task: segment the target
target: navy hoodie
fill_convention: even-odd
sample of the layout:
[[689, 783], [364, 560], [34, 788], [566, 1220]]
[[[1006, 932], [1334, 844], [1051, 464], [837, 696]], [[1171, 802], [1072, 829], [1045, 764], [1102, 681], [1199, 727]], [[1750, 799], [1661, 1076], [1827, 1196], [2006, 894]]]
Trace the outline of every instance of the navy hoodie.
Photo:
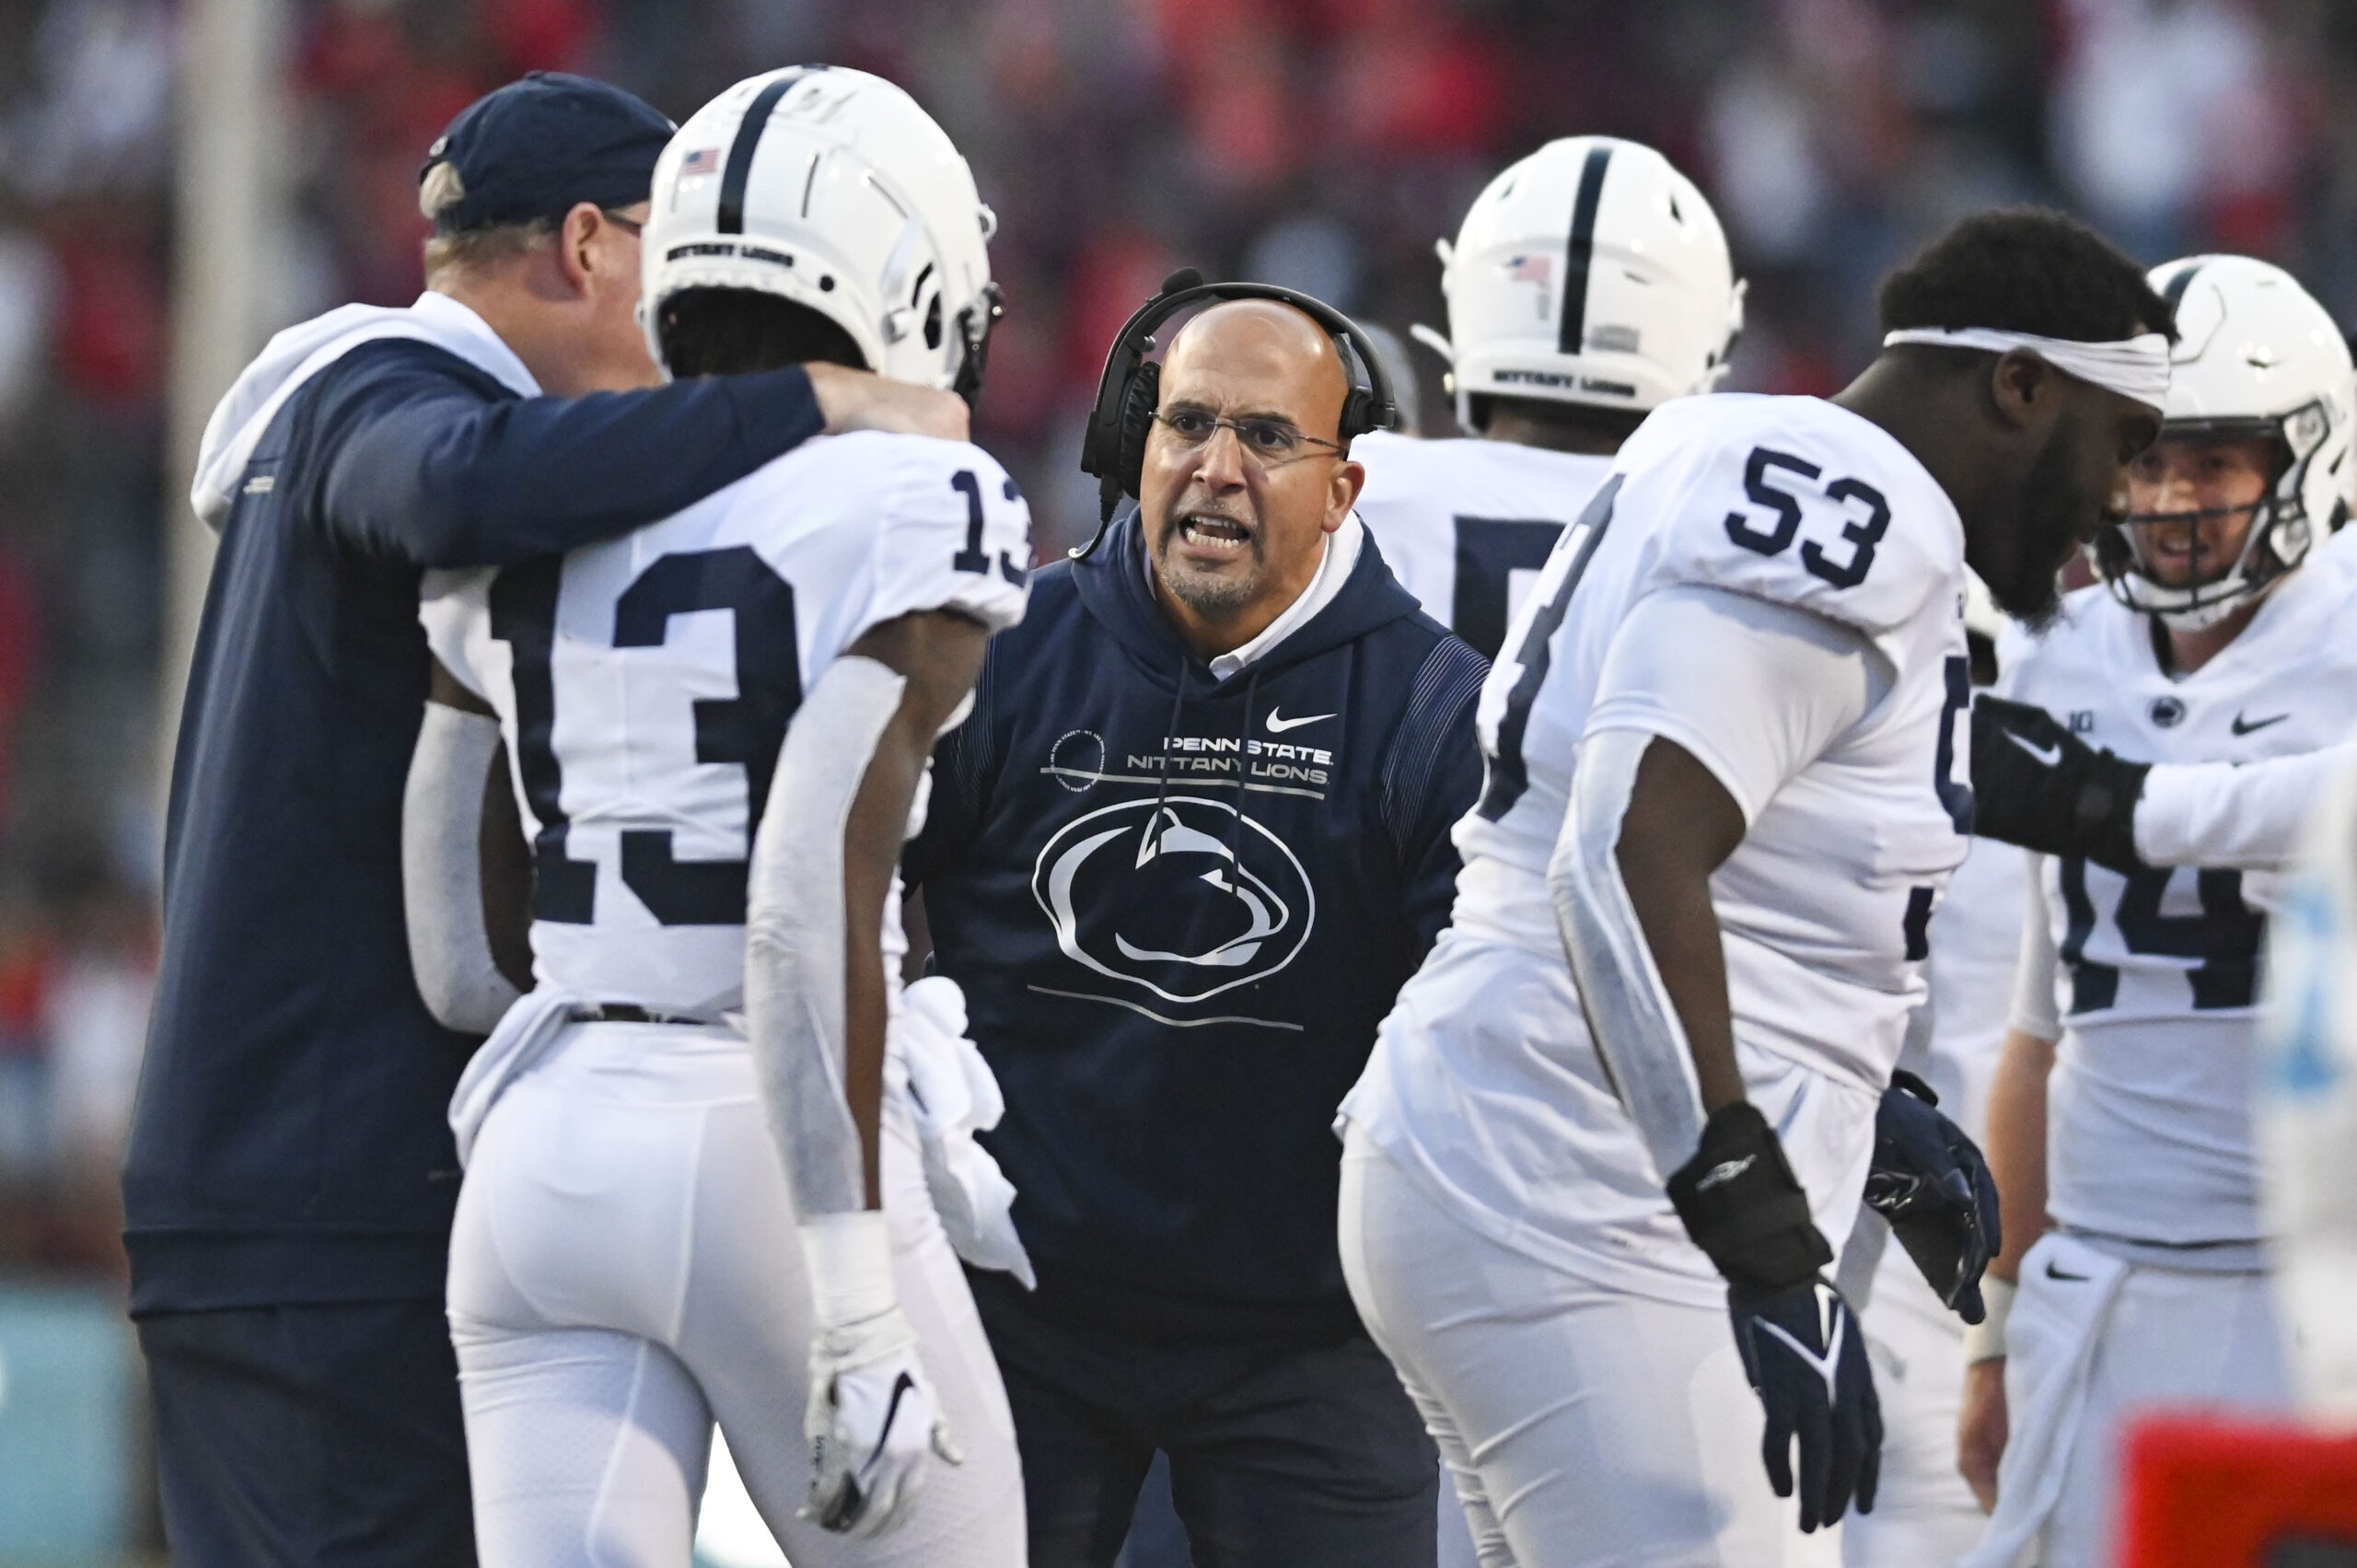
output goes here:
[[221, 530], [179, 733], [168, 815], [162, 964], [123, 1180], [134, 1313], [317, 1302], [441, 1298], [459, 1170], [445, 1108], [474, 1042], [438, 1027], [418, 994], [406, 942], [400, 856], [401, 800], [431, 668], [416, 610], [422, 569], [528, 559], [619, 534], [690, 505], [817, 433], [822, 418], [802, 371], [676, 382], [646, 391], [524, 400], [478, 366], [429, 343], [393, 339], [355, 347], [287, 401], [254, 449]]
[[974, 1037], [1004, 1086], [1006, 1118], [984, 1141], [1017, 1188], [1015, 1220], [1039, 1273], [1042, 1310], [1142, 1333], [1213, 1339], [1347, 1331], [1355, 1325], [1334, 1241], [1340, 1150], [1330, 1125], [1395, 998], [1447, 920], [1458, 861], [1448, 834], [1481, 784], [1473, 710], [1486, 666], [1476, 652], [1419, 610], [1368, 539], [1337, 598], [1260, 659], [1223, 681], [1186, 648], [1151, 592], [1132, 515], [1089, 561], [1039, 572], [1024, 622], [992, 641], [971, 716], [939, 747], [927, 827], [908, 852], [908, 881], [922, 888], [939, 968], [964, 987]]

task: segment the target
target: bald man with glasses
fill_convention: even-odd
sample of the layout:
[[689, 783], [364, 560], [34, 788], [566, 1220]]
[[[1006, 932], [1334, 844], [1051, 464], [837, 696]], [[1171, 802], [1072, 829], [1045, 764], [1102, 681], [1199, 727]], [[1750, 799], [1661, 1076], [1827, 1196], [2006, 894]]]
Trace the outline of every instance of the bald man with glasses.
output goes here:
[[973, 1036], [1001, 1079], [1008, 1111], [987, 1143], [1017, 1188], [1014, 1216], [1039, 1275], [1037, 1292], [976, 1274], [976, 1296], [1006, 1378], [1023, 1457], [1034, 1568], [1111, 1564], [1155, 1454], [1168, 1455], [1174, 1499], [1200, 1564], [1426, 1568], [1433, 1562], [1435, 1458], [1417, 1416], [1350, 1305], [1332, 1237], [1340, 1161], [1331, 1121], [1395, 993], [1446, 923], [1458, 863], [1447, 834], [1480, 785], [1472, 715], [1484, 662], [1399, 587], [1353, 510], [1364, 477], [1341, 432], [1354, 366], [1327, 328], [1290, 304], [1252, 297], [1213, 305], [1178, 330], [1165, 359], [1130, 510], [1086, 558], [1037, 573], [1026, 625], [993, 644], [970, 718], [937, 751], [929, 823], [905, 863], [927, 906], [938, 968], [965, 987]]

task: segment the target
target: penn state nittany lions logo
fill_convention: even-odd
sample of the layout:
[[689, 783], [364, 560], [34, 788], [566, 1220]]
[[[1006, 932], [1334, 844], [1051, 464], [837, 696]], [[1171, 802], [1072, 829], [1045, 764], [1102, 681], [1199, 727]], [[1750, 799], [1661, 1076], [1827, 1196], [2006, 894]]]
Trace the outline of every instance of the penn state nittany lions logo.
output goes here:
[[1034, 866], [1033, 890], [1066, 955], [1097, 973], [1143, 988], [1171, 1003], [1194, 1003], [1264, 979], [1287, 966], [1305, 945], [1314, 924], [1315, 899], [1302, 864], [1276, 835], [1228, 803], [1188, 794], [1111, 805], [1078, 818], [1050, 840]]

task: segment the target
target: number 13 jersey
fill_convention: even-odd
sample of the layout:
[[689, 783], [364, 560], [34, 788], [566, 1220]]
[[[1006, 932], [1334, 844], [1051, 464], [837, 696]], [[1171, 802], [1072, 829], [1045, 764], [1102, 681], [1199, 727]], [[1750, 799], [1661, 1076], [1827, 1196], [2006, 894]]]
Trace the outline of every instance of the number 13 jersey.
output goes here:
[[741, 1004], [748, 857], [786, 729], [807, 687], [866, 630], [911, 612], [952, 610], [999, 631], [1021, 620], [1031, 561], [1028, 509], [1000, 465], [974, 446], [920, 437], [864, 433], [815, 439], [691, 507], [607, 543], [505, 568], [427, 575], [420, 614], [436, 657], [498, 712], [535, 868], [531, 935], [536, 981], [592, 1001], [706, 1017]]

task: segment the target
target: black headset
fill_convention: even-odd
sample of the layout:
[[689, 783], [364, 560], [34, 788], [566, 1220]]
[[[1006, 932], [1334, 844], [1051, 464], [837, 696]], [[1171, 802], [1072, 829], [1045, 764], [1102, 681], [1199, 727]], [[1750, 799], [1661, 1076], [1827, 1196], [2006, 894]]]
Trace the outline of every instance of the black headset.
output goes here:
[[1085, 435], [1080, 468], [1100, 480], [1100, 525], [1089, 543], [1069, 552], [1073, 560], [1086, 559], [1100, 542], [1122, 495], [1138, 496], [1146, 436], [1158, 405], [1160, 366], [1144, 358], [1155, 348], [1155, 331], [1178, 311], [1202, 301], [1261, 298], [1287, 304], [1307, 315], [1330, 335], [1346, 362], [1354, 357], [1360, 368], [1341, 412], [1338, 436], [1344, 445], [1371, 430], [1389, 428], [1396, 423], [1396, 405], [1390, 382], [1374, 344], [1360, 327], [1341, 312], [1306, 294], [1276, 285], [1247, 282], [1206, 284], [1196, 268], [1182, 268], [1167, 277], [1158, 292], [1125, 321], [1109, 352], [1096, 403]]

